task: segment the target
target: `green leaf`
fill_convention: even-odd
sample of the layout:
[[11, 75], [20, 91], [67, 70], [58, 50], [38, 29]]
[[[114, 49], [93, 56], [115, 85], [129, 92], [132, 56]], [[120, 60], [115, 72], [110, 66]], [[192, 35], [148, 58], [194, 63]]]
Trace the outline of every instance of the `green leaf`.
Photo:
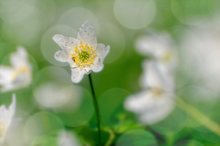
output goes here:
[[33, 141], [32, 145], [30, 146], [57, 146], [57, 137], [55, 136], [43, 136], [45, 137], [41, 137]]
[[119, 137], [118, 141], [116, 142], [116, 146], [156, 146], [157, 144], [156, 140], [152, 134], [142, 129], [134, 129], [129, 131], [128, 131]]
[[125, 98], [129, 95], [128, 91], [127, 91], [123, 89], [118, 88], [114, 88], [107, 91], [101, 96], [100, 95], [99, 102], [101, 115], [102, 125], [105, 126], [112, 126], [119, 122], [118, 115], [124, 111], [123, 102]]

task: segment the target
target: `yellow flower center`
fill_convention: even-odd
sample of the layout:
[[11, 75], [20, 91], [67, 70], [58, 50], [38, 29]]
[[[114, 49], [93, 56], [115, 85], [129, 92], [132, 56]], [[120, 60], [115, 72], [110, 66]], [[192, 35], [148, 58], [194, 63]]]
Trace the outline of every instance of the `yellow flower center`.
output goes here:
[[25, 73], [29, 73], [29, 68], [26, 66], [22, 66], [20, 67], [14, 71], [14, 73], [12, 75], [12, 80], [17, 80], [15, 79], [21, 75], [21, 74]]
[[71, 55], [72, 60], [76, 63], [77, 66], [81, 68], [88, 67], [94, 63], [96, 56], [97, 56], [95, 51], [93, 47], [87, 44], [83, 43], [81, 43], [81, 44], [77, 46], [74, 48], [74, 52]]
[[164, 62], [169, 63], [173, 58], [173, 53], [169, 51], [167, 51], [167, 52], [163, 54], [162, 59]]
[[159, 97], [164, 93], [163, 89], [162, 89], [159, 87], [155, 87], [151, 89], [152, 92], [155, 97]]

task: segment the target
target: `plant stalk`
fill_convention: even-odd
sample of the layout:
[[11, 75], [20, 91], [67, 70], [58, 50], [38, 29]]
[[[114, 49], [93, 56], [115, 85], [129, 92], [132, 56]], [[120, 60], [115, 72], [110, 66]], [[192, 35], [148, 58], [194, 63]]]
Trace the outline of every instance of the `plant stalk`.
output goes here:
[[218, 124], [214, 121], [205, 115], [196, 108], [191, 105], [187, 103], [183, 100], [181, 98], [177, 98], [176, 101], [177, 106], [182, 110], [184, 111], [189, 115], [195, 120], [217, 135], [220, 136], [220, 125]]
[[91, 74], [87, 75], [89, 76], [89, 81], [91, 89], [93, 101], [95, 111], [96, 115], [96, 119], [98, 131], [98, 140], [99, 146], [101, 146], [102, 141], [101, 130], [101, 126], [100, 113], [99, 106], [95, 92], [93, 83], [92, 79], [92, 75]]

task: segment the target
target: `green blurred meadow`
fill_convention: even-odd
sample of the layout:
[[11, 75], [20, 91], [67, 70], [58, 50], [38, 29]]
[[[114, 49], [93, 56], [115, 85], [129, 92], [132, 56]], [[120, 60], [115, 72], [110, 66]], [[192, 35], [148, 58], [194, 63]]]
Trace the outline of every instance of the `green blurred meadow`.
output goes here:
[[[151, 58], [136, 51], [136, 42], [139, 37], [154, 32], [158, 33], [163, 32], [169, 33], [173, 40], [178, 60], [176, 72], [176, 98], [180, 98], [207, 117], [220, 127], [220, 83], [209, 82], [210, 88], [203, 86], [208, 79], [220, 82], [215, 75], [220, 73], [220, 11], [220, 0], [214, 0], [61, 0], [0, 0], [0, 65], [10, 65], [9, 56], [20, 46], [26, 48], [32, 68], [32, 82], [29, 86], [7, 92], [0, 92], [0, 105], [10, 105], [12, 93], [17, 95], [17, 106], [14, 120], [18, 123], [11, 125], [7, 138], [7, 142], [2, 146], [59, 146], [57, 140], [60, 131], [67, 131], [73, 135], [82, 146], [97, 146], [97, 138], [96, 122], [89, 82], [86, 75], [79, 84], [72, 83], [70, 77], [70, 69], [67, 64], [58, 62], [54, 58], [54, 54], [59, 48], [51, 38], [56, 34], [62, 34], [68, 36], [76, 37], [78, 29], [83, 22], [88, 21], [95, 26], [98, 42], [110, 45], [111, 49], [105, 60], [104, 68], [101, 72], [92, 74], [96, 93], [100, 107], [103, 142], [103, 146], [216, 146], [220, 146], [220, 131], [214, 132], [201, 123], [202, 118], [191, 115], [177, 106], [167, 117], [155, 124], [144, 126], [138, 121], [135, 115], [124, 108], [124, 101], [129, 95], [137, 93], [141, 90], [139, 82], [143, 70], [142, 65], [143, 61]], [[214, 54], [213, 62], [202, 65], [203, 70], [196, 69], [192, 62], [195, 57], [190, 55], [189, 50], [193, 50], [196, 45], [191, 47], [190, 43], [199, 42], [204, 42], [205, 38], [199, 40], [201, 34], [196, 32], [204, 31], [208, 34], [202, 33], [205, 37], [214, 36], [217, 41], [214, 45], [207, 46], [207, 57], [212, 47], [219, 49]], [[64, 99], [58, 102], [53, 98], [60, 89]], [[45, 89], [47, 84], [54, 85], [55, 89], [49, 91], [50, 93], [38, 90]], [[197, 57], [201, 57], [201, 62], [207, 62], [206, 56], [198, 51]], [[205, 74], [209, 70], [215, 70], [214, 74]], [[54, 107], [49, 104], [53, 103], [63, 105]], [[188, 53], [184, 51], [184, 47], [188, 47]], [[210, 34], [213, 28], [216, 35]], [[212, 25], [212, 22], [217, 24], [215, 29]], [[203, 82], [204, 75], [209, 77]], [[202, 72], [201, 77], [198, 72]], [[44, 106], [44, 101], [48, 103]], [[60, 145], [64, 146], [73, 146], [71, 145]]]

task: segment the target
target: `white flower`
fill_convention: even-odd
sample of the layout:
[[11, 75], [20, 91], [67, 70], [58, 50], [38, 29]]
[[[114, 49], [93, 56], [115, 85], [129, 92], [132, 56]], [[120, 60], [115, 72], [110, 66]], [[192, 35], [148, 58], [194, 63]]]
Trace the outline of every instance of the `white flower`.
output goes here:
[[160, 63], [161, 67], [169, 69], [171, 71], [175, 68], [177, 60], [176, 59], [176, 54], [174, 50], [174, 46], [171, 38], [168, 34], [164, 33], [160, 33], [160, 34], [153, 33], [152, 35], [145, 35], [141, 37], [137, 40], [136, 45], [137, 50], [140, 54], [151, 55], [157, 60], [161, 62]]
[[96, 34], [93, 26], [86, 22], [86, 23], [82, 24], [77, 35], [77, 38], [68, 37], [62, 36], [64, 35], [56, 34], [53, 38], [53, 40], [60, 46], [61, 50], [57, 51], [55, 54], [55, 59], [61, 62], [65, 62], [69, 63], [72, 72], [72, 76], [71, 78], [74, 83], [77, 83], [81, 81], [84, 75], [85, 74], [89, 74], [91, 71], [96, 72], [100, 72], [103, 68], [104, 67], [103, 63], [104, 59], [108, 53], [110, 48], [109, 46], [105, 46], [104, 44], [98, 44], [96, 38]]
[[127, 109], [128, 110], [135, 113], [138, 117], [141, 123], [142, 122], [144, 124], [153, 124], [158, 122], [162, 120], [167, 117], [168, 114], [172, 111], [174, 106], [174, 102], [172, 96], [174, 95], [170, 94], [165, 94], [157, 95], [152, 91], [143, 91], [139, 93], [131, 96], [129, 97], [128, 98], [125, 104], [125, 105]]
[[26, 120], [23, 116], [22, 119], [20, 116], [22, 115], [19, 115], [19, 118], [13, 118], [13, 120], [7, 133], [7, 136], [5, 138], [5, 142], [7, 145], [8, 146], [30, 146], [31, 144], [32, 143], [28, 143], [25, 139], [23, 132], [26, 122]]
[[44, 84], [40, 86], [34, 90], [34, 95], [37, 102], [43, 107], [52, 109], [56, 108], [60, 108], [64, 106], [70, 106], [76, 108], [78, 108], [80, 105], [81, 100], [80, 96], [80, 92], [77, 87], [69, 86], [58, 85], [55, 83], [44, 83]]
[[6, 109], [5, 105], [0, 106], [0, 142], [2, 143], [4, 140], [8, 130], [13, 119], [15, 113], [16, 105], [16, 99], [15, 95], [13, 95], [12, 100], [12, 101], [11, 105], [7, 108]]
[[170, 92], [174, 92], [175, 85], [174, 80], [174, 75], [169, 72], [167, 72], [165, 68], [161, 67], [162, 66], [160, 62], [154, 61], [144, 61], [144, 62], [142, 66], [144, 70], [142, 75], [140, 79], [140, 83], [142, 87], [142, 88], [147, 89], [158, 87], [164, 89], [165, 89]]
[[144, 71], [144, 76], [145, 78], [143, 82], [147, 82], [144, 84], [146, 85], [144, 89], [139, 93], [129, 96], [127, 100], [125, 102], [125, 108], [128, 110], [137, 114], [139, 120], [144, 124], [153, 124], [158, 122], [165, 118], [172, 110], [174, 106], [174, 86], [173, 79], [167, 74], [163, 74], [163, 72], [161, 72], [157, 62], [153, 61], [152, 61], [148, 63], [145, 63], [146, 67], [144, 69], [147, 71]]
[[58, 139], [58, 146], [80, 146], [80, 144], [78, 140], [77, 140], [75, 136], [70, 133], [63, 131], [61, 132], [60, 133]]
[[0, 91], [8, 91], [19, 88], [27, 86], [31, 83], [32, 79], [31, 70], [31, 66], [28, 60], [27, 54], [24, 48], [19, 47], [15, 53], [11, 54], [10, 58], [11, 66], [0, 66]]
[[192, 27], [185, 30], [182, 36], [181, 43], [181, 51], [183, 65], [185, 73], [186, 73], [192, 78], [191, 83], [192, 87], [194, 87], [194, 97], [202, 98], [208, 100], [218, 99], [220, 94], [220, 35], [219, 22], [219, 18], [215, 20], [208, 19], [203, 27]]

